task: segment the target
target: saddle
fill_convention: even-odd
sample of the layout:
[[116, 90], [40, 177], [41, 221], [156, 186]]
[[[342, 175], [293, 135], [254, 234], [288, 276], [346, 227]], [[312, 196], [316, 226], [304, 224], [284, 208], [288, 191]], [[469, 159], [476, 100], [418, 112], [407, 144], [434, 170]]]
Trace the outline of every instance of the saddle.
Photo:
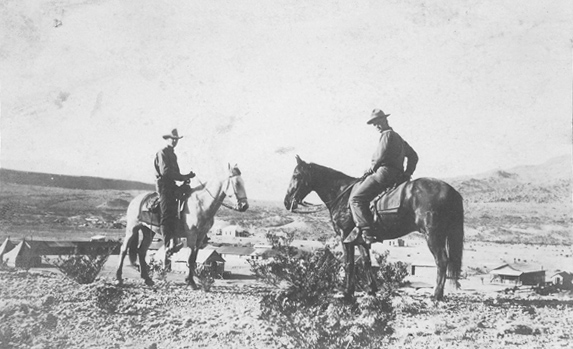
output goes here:
[[[410, 181], [405, 181], [403, 182], [399, 182], [388, 188], [371, 201], [370, 206], [370, 210], [372, 211], [374, 220], [374, 229], [377, 231], [376, 236], [376, 241], [383, 241], [386, 234], [394, 230], [393, 224], [395, 224], [399, 215], [405, 193], [406, 184]], [[354, 228], [342, 243], [351, 243], [358, 239], [363, 241], [360, 232], [357, 228]], [[385, 220], [382, 218], [391, 218]]]
[[[159, 195], [157, 192], [151, 192], [145, 196], [141, 202], [138, 219], [142, 222], [154, 226], [160, 226], [161, 219], [161, 215]], [[193, 191], [188, 184], [179, 186], [175, 193], [178, 203], [178, 217], [179, 219], [184, 208], [184, 204], [188, 198], [189, 198]]]
[[401, 207], [405, 192], [405, 187], [408, 181], [406, 181], [401, 183], [397, 183], [390, 187], [385, 190], [380, 194], [371, 202], [370, 207], [371, 211], [376, 214], [393, 214], [398, 213]]

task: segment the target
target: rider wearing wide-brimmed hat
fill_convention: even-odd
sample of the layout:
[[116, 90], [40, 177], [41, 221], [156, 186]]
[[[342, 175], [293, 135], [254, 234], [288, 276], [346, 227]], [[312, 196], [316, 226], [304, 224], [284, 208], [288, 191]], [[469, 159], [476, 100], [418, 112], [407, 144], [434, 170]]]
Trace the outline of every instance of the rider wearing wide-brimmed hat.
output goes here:
[[184, 137], [178, 135], [177, 129], [174, 129], [169, 133], [162, 136], [166, 141], [166, 146], [156, 153], [154, 164], [156, 177], [156, 189], [159, 195], [161, 215], [160, 228], [168, 254], [175, 253], [182, 246], [176, 244], [177, 242], [175, 231], [177, 226], [178, 213], [177, 194], [179, 187], [175, 181], [185, 181], [194, 177], [195, 175], [192, 171], [188, 174], [184, 175], [180, 173], [180, 171], [174, 149], [177, 145], [179, 140]]
[[[397, 133], [389, 126], [387, 118], [391, 114], [385, 114], [381, 109], [374, 109], [367, 123], [375, 126], [381, 134], [377, 147], [373, 155], [370, 168], [365, 172], [362, 182], [358, 183], [350, 198], [350, 206], [356, 227], [362, 235], [365, 242], [369, 244], [374, 242], [374, 236], [372, 232], [373, 217], [369, 207], [372, 200], [385, 189], [391, 186], [395, 183], [410, 178], [416, 167], [418, 160], [418, 156], [411, 146]], [[404, 170], [404, 158], [408, 158], [406, 170]], [[349, 234], [355, 236], [360, 234]]]

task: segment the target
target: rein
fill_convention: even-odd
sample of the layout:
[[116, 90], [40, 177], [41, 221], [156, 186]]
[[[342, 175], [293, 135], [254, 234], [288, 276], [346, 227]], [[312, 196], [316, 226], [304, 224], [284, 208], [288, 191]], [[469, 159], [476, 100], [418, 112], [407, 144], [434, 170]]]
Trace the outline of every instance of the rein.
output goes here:
[[332, 200], [325, 202], [325, 205], [334, 204], [338, 202], [342, 197], [343, 195], [353, 188], [354, 185], [364, 180], [364, 178], [358, 178], [347, 186], [339, 195]]
[[[211, 193], [206, 185], [198, 178], [197, 179], [199, 182], [205, 189], [214, 200], [217, 200], [217, 198]], [[225, 203], [223, 197], [223, 201], [221, 203], [222, 206], [227, 208], [229, 209], [236, 210], [235, 207], [232, 206]], [[229, 179], [233, 177], [234, 176], [229, 176], [227, 180], [227, 188], [230, 184]], [[226, 193], [226, 190], [225, 191]]]
[[[325, 207], [310, 211], [298, 211], [290, 210], [293, 212], [301, 214], [310, 214], [314, 213], [319, 212], [328, 208], [329, 208], [329, 205], [333, 205], [339, 201], [343, 196], [347, 192], [352, 189], [355, 184], [364, 180], [364, 176], [355, 180], [351, 183], [339, 194], [334, 199], [327, 202], [325, 202]], [[305, 207], [312, 206], [322, 206], [320, 205], [316, 205], [308, 203], [303, 201], [299, 203], [300, 205]], [[294, 205], [294, 200], [293, 203]]]

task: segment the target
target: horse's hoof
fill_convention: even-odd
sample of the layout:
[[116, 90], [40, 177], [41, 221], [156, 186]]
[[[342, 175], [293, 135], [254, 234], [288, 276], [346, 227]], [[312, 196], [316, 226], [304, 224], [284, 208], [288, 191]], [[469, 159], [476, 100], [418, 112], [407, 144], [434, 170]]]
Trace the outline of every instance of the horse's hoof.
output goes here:
[[191, 287], [194, 290], [198, 290], [199, 288], [196, 283], [192, 282], [190, 282], [186, 280], [187, 281], [187, 285]]
[[156, 284], [150, 279], [146, 279], [145, 282], [146, 285], [149, 286], [153, 286]]

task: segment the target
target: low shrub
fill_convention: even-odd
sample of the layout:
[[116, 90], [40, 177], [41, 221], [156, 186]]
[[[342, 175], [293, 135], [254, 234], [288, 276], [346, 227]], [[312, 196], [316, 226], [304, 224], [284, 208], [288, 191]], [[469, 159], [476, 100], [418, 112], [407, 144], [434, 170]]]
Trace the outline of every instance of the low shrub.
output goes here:
[[61, 271], [64, 275], [80, 284], [88, 284], [93, 283], [107, 261], [110, 255], [118, 246], [114, 245], [106, 248], [101, 248], [97, 251], [93, 251], [86, 254], [77, 254], [61, 256], [54, 260], [46, 261], [53, 265]]
[[169, 271], [170, 267], [170, 265], [167, 269], [164, 264], [161, 260], [155, 258], [151, 258], [148, 264], [148, 270], [149, 276], [153, 278], [154, 277], [157, 279], [161, 280], [165, 280]]
[[110, 313], [116, 313], [122, 300], [124, 294], [122, 289], [113, 285], [103, 284], [95, 288], [95, 293], [96, 303], [97, 307]]
[[201, 265], [196, 268], [195, 273], [195, 274], [198, 278], [202, 286], [202, 290], [205, 292], [209, 292], [215, 281], [215, 272], [212, 267]]
[[[342, 286], [343, 266], [341, 255], [333, 253], [328, 248], [311, 253], [298, 250], [290, 246], [289, 235], [280, 237], [270, 236], [269, 240], [277, 254], [271, 259], [260, 261], [250, 261], [252, 271], [261, 280], [268, 284], [277, 286], [277, 289], [263, 296], [261, 302], [262, 318], [275, 328], [278, 335], [286, 336], [293, 346], [304, 348], [332, 348], [336, 347], [355, 348], [378, 348], [393, 330], [388, 323], [396, 316], [392, 305], [392, 297], [396, 287], [402, 283], [405, 277], [405, 265], [387, 263], [387, 255], [377, 256], [380, 268], [376, 276], [383, 288], [376, 297], [363, 296], [347, 301], [337, 295], [337, 290]], [[357, 268], [358, 280], [365, 278], [364, 269]]]

